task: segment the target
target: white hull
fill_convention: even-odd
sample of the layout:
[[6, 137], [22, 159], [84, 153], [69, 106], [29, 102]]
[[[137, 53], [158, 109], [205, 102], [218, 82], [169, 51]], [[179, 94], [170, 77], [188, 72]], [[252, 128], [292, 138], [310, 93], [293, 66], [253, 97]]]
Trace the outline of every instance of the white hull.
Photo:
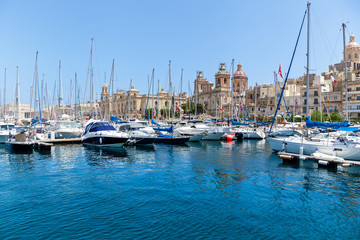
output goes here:
[[299, 139], [291, 138], [287, 139], [281, 138], [269, 138], [268, 141], [273, 151], [282, 151], [297, 154], [301, 154], [301, 146], [303, 150], [302, 154], [306, 155], [310, 155], [316, 152], [338, 157], [348, 160], [360, 161], [360, 146], [352, 144], [348, 145], [335, 144], [331, 142], [313, 142], [304, 140], [299, 142]]

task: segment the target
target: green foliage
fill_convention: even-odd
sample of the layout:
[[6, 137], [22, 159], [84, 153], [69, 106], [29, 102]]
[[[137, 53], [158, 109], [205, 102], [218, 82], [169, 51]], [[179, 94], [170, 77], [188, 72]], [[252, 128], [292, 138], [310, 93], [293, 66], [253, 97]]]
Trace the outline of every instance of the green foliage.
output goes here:
[[331, 113], [330, 116], [332, 122], [343, 122], [344, 120], [343, 116], [342, 116], [338, 113]]
[[327, 121], [327, 118], [325, 113], [321, 113], [320, 111], [315, 111], [311, 113], [310, 119], [313, 121], [321, 122], [322, 119], [322, 122]]

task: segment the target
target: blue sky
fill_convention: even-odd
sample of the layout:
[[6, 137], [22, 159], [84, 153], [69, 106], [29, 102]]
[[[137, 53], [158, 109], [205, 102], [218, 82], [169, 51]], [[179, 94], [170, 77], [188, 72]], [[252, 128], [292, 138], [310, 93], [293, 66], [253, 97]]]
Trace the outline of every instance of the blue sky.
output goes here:
[[[172, 60], [172, 78], [177, 92], [180, 85], [180, 70], [184, 68], [183, 89], [188, 92], [188, 80], [192, 85], [198, 71], [203, 71], [206, 78], [212, 82], [220, 62], [226, 62], [228, 70], [232, 59], [243, 65], [243, 69], [249, 78], [249, 85], [273, 82], [273, 73], [281, 63], [284, 73], [288, 67], [306, 5], [306, 1], [299, 0], [253, 1], [190, 1], [186, 0], [178, 1], [57, 1], [10, 1], [0, 0], [0, 87], [2, 95], [4, 70], [7, 67], [7, 101], [13, 101], [15, 96], [16, 66], [20, 68], [21, 102], [29, 103], [35, 60], [35, 52], [39, 51], [38, 69], [40, 78], [44, 73], [49, 95], [53, 93], [54, 81], [58, 81], [58, 61], [62, 60], [62, 73], [65, 103], [69, 100], [70, 82], [76, 71], [81, 90], [84, 90], [90, 50], [90, 39], [94, 37], [94, 80], [98, 96], [104, 81], [104, 72], [110, 75], [112, 59], [115, 58], [115, 88], [128, 89], [131, 78], [136, 88], [143, 93], [147, 93], [147, 78], [155, 67], [156, 90], [158, 78], [163, 87], [168, 88], [168, 61]], [[346, 37], [348, 42], [351, 32], [356, 36], [356, 40], [360, 43], [360, 0], [313, 0], [311, 6], [311, 69], [318, 74], [327, 70], [329, 64], [339, 62], [342, 57], [342, 36], [340, 31], [342, 22], [348, 22]], [[306, 30], [302, 35], [290, 77], [299, 77], [305, 72], [306, 58]]]

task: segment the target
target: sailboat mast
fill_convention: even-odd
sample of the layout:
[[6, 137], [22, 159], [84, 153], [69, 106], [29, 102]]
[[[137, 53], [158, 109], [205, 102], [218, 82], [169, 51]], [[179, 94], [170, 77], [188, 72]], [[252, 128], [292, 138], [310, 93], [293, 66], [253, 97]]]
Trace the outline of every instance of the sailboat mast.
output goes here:
[[128, 96], [128, 119], [130, 119], [130, 113], [131, 115], [130, 108], [131, 98], [130, 100], [131, 94], [132, 82], [132, 78], [130, 81], [130, 90]]
[[17, 66], [17, 75], [16, 92], [16, 101], [17, 111], [16, 120], [20, 119], [21, 114], [20, 103], [20, 91], [19, 74], [19, 66]]
[[181, 70], [181, 75], [180, 90], [179, 98], [180, 110], [180, 121], [182, 118], [182, 113], [181, 108], [182, 110], [181, 106], [182, 102], [182, 88], [183, 74], [183, 67]]
[[91, 38], [91, 45], [90, 58], [89, 62], [90, 61], [89, 65], [90, 73], [90, 117], [92, 117], [93, 113], [93, 86], [94, 88], [93, 83], [93, 71], [92, 60], [93, 44], [93, 38]]
[[4, 80], [4, 97], [3, 95], [4, 102], [3, 100], [4, 107], [3, 112], [4, 110], [4, 118], [6, 114], [6, 69], [5, 67]]
[[61, 69], [61, 59], [59, 62], [59, 82], [58, 97], [58, 119], [61, 115], [61, 110], [62, 94], [62, 87], [61, 80], [62, 82], [61, 78], [62, 80]]
[[113, 113], [112, 114], [113, 110], [114, 93], [114, 66], [115, 62], [113, 61], [115, 61], [113, 58], [112, 68], [110, 77], [111, 93], [111, 102], [109, 98], [109, 120], [111, 116]]
[[[231, 75], [232, 74], [230, 79], [232, 79], [232, 81], [230, 81], [230, 87], [231, 95], [231, 99], [230, 97], [231, 101], [228, 103], [231, 104], [231, 114], [229, 114], [229, 118], [233, 119], [234, 109], [234, 85], [235, 87], [234, 82], [234, 59], [232, 59], [232, 71]], [[230, 112], [230, 108], [229, 106], [229, 110]], [[236, 87], [235, 88], [236, 90]]]
[[343, 44], [344, 52], [343, 50], [344, 58], [344, 66], [345, 84], [345, 88], [346, 106], [346, 120], [350, 121], [349, 109], [348, 102], [348, 87], [347, 70], [347, 66], [346, 51], [345, 32], [346, 24], [344, 23], [342, 24], [343, 32]]
[[159, 108], [160, 106], [160, 99], [159, 98], [160, 94], [159, 93], [160, 93], [159, 89], [160, 91], [159, 84], [160, 80], [158, 79], [158, 95], [157, 108], [157, 112], [156, 117], [158, 121], [160, 116], [158, 115], [161, 113]]
[[308, 2], [307, 5], [308, 18], [307, 25], [307, 53], [306, 55], [307, 59], [306, 76], [306, 117], [310, 116], [309, 115], [309, 55], [310, 37], [310, 2]]
[[172, 88], [171, 73], [171, 61], [169, 61], [169, 118], [170, 120], [171, 113], [172, 97]]
[[152, 109], [151, 113], [152, 113], [151, 119], [153, 119], [155, 107], [154, 106], [154, 70], [156, 69], [153, 69], [152, 72]]
[[75, 101], [74, 105], [75, 107], [74, 111], [75, 121], [77, 118], [77, 73], [75, 73], [75, 94], [74, 99]]
[[255, 91], [255, 115], [254, 118], [256, 124], [257, 121], [257, 84], [256, 82]]
[[198, 77], [199, 73], [197, 73], [196, 81], [195, 90], [195, 119], [197, 119], [197, 104], [198, 96], [197, 98], [198, 94], [197, 95], [198, 91]]

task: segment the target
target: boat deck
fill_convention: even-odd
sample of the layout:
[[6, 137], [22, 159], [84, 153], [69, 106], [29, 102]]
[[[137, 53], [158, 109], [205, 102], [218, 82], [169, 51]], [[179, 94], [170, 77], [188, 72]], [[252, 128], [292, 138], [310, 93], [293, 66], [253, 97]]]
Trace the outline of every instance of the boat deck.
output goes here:
[[67, 143], [81, 143], [81, 138], [75, 138], [71, 139], [61, 139], [45, 140], [39, 140], [39, 142], [48, 143], [56, 144]]

